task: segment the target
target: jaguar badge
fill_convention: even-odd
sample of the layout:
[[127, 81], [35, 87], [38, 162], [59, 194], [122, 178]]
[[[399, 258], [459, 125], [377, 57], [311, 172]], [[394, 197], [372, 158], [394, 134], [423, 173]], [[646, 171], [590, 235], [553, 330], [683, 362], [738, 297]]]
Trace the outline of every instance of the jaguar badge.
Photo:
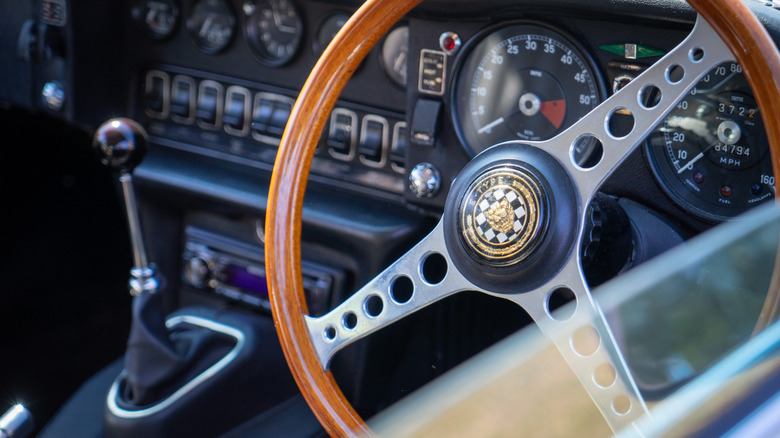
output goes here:
[[543, 234], [546, 222], [545, 199], [540, 185], [532, 175], [518, 166], [506, 165], [486, 171], [472, 183], [462, 201], [459, 216], [459, 230], [467, 248], [478, 261], [497, 267], [509, 266], [517, 263], [529, 256], [538, 245]]

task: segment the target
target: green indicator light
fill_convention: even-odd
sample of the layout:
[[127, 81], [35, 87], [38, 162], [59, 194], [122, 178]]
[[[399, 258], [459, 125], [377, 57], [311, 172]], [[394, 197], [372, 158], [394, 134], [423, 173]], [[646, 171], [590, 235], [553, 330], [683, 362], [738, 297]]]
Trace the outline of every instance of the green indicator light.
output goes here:
[[652, 57], [657, 57], [665, 55], [666, 52], [647, 46], [638, 44], [626, 43], [624, 44], [612, 44], [599, 46], [600, 49], [623, 57], [627, 59], [636, 59]]

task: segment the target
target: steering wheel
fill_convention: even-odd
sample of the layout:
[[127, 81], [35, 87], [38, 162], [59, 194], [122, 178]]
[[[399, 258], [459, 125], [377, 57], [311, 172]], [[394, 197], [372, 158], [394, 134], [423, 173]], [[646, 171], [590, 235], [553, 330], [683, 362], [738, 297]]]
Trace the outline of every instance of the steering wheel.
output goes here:
[[[333, 311], [319, 318], [308, 317], [302, 283], [300, 250], [302, 205], [308, 173], [319, 136], [344, 85], [376, 41], [421, 0], [367, 0], [342, 29], [312, 71], [296, 103], [280, 145], [271, 182], [266, 221], [266, 265], [273, 314], [284, 353], [300, 389], [324, 428], [333, 436], [362, 436], [372, 433], [340, 391], [327, 366], [333, 354], [341, 348], [429, 304], [460, 291], [476, 291], [510, 300], [523, 307], [563, 355], [614, 431], [626, 426], [647, 411], [603, 316], [592, 299], [581, 268], [580, 253], [587, 207], [604, 181], [685, 94], [715, 65], [737, 58], [757, 99], [767, 132], [775, 176], [780, 174], [780, 56], [770, 36], [744, 4], [737, 0], [688, 0], [700, 15], [690, 35], [679, 46], [567, 130], [552, 139], [540, 142], [509, 142], [490, 148], [478, 155], [461, 172], [450, 190], [441, 221], [427, 237]], [[580, 140], [602, 144], [594, 165], [578, 165], [572, 152]], [[576, 304], [573, 314], [551, 313], [549, 299], [557, 294], [573, 296]], [[618, 132], [610, 123], [618, 112], [632, 122], [630, 130]], [[445, 275], [432, 274], [429, 265], [445, 265]], [[763, 313], [771, 313], [770, 301], [768, 297]]]

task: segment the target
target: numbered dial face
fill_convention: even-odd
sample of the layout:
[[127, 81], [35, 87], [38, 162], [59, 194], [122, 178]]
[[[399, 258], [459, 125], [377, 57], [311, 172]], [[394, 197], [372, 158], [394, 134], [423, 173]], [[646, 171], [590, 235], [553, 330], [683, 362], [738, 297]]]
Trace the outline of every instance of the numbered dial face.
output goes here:
[[303, 26], [301, 18], [293, 3], [287, 0], [260, 0], [255, 5], [247, 19], [246, 28], [247, 39], [253, 52], [262, 63], [271, 66], [280, 66], [292, 59], [297, 52], [302, 38]]
[[720, 221], [736, 216], [754, 205], [772, 198], [775, 190], [767, 139], [756, 102], [739, 65], [732, 61], [720, 65], [708, 73], [655, 130], [647, 140], [648, 155], [655, 172], [668, 194], [682, 206], [705, 219]]
[[598, 105], [603, 93], [602, 81], [596, 77], [590, 60], [578, 46], [558, 32], [546, 27], [533, 24], [516, 24], [487, 34], [473, 46], [460, 68], [455, 88], [455, 124], [460, 127], [461, 140], [473, 155], [493, 145], [508, 140], [546, 140], [561, 132]]
[[223, 50], [230, 42], [234, 33], [236, 20], [234, 15], [228, 4], [221, 0], [200, 0], [193, 7], [190, 15], [187, 21], [187, 26], [193, 41], [198, 48], [203, 52], [209, 54], [214, 54]]

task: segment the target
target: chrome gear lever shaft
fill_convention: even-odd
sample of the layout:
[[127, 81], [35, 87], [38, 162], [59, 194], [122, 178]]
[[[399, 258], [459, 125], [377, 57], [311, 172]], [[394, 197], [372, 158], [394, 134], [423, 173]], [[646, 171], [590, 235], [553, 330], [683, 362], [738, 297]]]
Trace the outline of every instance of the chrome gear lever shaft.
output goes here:
[[159, 281], [153, 266], [149, 263], [141, 227], [133, 184], [132, 171], [140, 163], [148, 149], [148, 137], [143, 127], [133, 120], [121, 118], [109, 120], [100, 126], [94, 136], [93, 147], [98, 154], [103, 164], [118, 172], [123, 194], [131, 241], [134, 262], [134, 266], [131, 270], [130, 289], [131, 294], [135, 296], [145, 293], [156, 293], [160, 286]]

